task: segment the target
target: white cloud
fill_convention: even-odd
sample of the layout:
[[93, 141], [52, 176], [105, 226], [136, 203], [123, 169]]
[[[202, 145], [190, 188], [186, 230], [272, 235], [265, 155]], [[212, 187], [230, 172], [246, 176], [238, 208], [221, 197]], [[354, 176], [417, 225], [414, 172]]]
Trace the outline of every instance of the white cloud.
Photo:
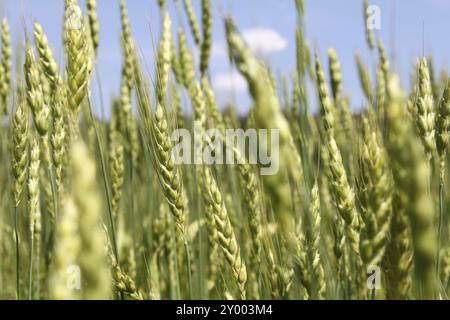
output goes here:
[[243, 36], [250, 48], [255, 52], [259, 54], [268, 54], [281, 51], [285, 49], [287, 45], [287, 41], [276, 31], [272, 29], [266, 28], [251, 28], [253, 29], [248, 29], [243, 32]]
[[241, 75], [235, 71], [232, 72], [219, 74], [213, 77], [212, 84], [215, 89], [221, 91], [230, 91], [234, 90], [236, 92], [242, 92], [247, 90], [247, 83], [245, 79]]

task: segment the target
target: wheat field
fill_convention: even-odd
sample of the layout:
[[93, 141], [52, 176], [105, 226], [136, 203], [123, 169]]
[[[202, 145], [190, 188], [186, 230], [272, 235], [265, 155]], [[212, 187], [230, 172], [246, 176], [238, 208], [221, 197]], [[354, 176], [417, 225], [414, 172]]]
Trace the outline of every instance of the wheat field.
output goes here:
[[[431, 56], [418, 57], [419, 64], [412, 66], [413, 84], [410, 88], [401, 84], [399, 76], [392, 70], [383, 40], [367, 26], [360, 26], [375, 63], [367, 66], [360, 55], [354, 56], [366, 107], [356, 113], [342, 81], [343, 76], [337, 50], [329, 48], [324, 62], [316, 50], [312, 50], [304, 32], [304, 0], [291, 1], [297, 12], [295, 56], [296, 66], [283, 82], [277, 81], [268, 62], [252, 52], [230, 13], [213, 17], [212, 0], [201, 0], [201, 12], [197, 12], [190, 0], [158, 0], [160, 32], [155, 41], [155, 61], [139, 55], [125, 0], [112, 1], [120, 13], [121, 67], [120, 91], [114, 94], [108, 119], [98, 117], [91, 93], [101, 39], [96, 0], [87, 0], [85, 9], [75, 0], [65, 0], [62, 61], [55, 53], [39, 21], [34, 21], [23, 45], [13, 49], [8, 19], [1, 22], [0, 105], [0, 299], [130, 299], [134, 300], [187, 299], [304, 299], [447, 299], [450, 292], [450, 223], [448, 212], [448, 149], [450, 122], [450, 85], [448, 72], [434, 70]], [[247, 115], [237, 115], [238, 105], [219, 106], [210, 78], [213, 24], [224, 24], [228, 58], [247, 83], [252, 103]], [[276, 171], [263, 174], [268, 164], [252, 161], [250, 147], [239, 148], [224, 138], [229, 129], [277, 132], [276, 140], [258, 138], [254, 141], [275, 161]], [[236, 163], [179, 163], [172, 153], [184, 138], [172, 134], [175, 130], [205, 137], [192, 143], [196, 151], [233, 156]], [[188, 22], [185, 28], [174, 28], [168, 5], [175, 6]], [[369, 1], [361, 1], [361, 7], [367, 16]], [[223, 135], [208, 136], [210, 128]]]

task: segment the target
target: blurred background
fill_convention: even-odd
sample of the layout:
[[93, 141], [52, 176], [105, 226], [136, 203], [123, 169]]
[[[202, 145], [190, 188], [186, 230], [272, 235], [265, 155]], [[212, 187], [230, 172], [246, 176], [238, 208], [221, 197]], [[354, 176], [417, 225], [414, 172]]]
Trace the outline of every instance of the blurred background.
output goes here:
[[[260, 57], [269, 60], [278, 81], [284, 76], [289, 77], [295, 68], [295, 36], [296, 16], [294, 0], [213, 0], [212, 4], [214, 11], [214, 42], [211, 63], [211, 78], [220, 105], [224, 106], [230, 102], [236, 103], [239, 113], [245, 113], [250, 103], [245, 82], [228, 63], [223, 23], [218, 23], [217, 17], [222, 17], [231, 12], [237, 24], [248, 43]], [[424, 53], [433, 56], [436, 71], [449, 66], [450, 46], [447, 36], [450, 29], [450, 0], [371, 0], [370, 4], [379, 6], [381, 14], [381, 29], [374, 32], [382, 39], [389, 53], [393, 69], [401, 75], [404, 86], [409, 86], [413, 63]], [[370, 54], [365, 41], [362, 0], [305, 0], [305, 31], [312, 50], [317, 51], [324, 61], [328, 47], [335, 47], [341, 61], [344, 78], [344, 90], [351, 93], [353, 110], [359, 110], [364, 104], [354, 57], [356, 52], [360, 52], [367, 66], [374, 65], [375, 57]], [[103, 116], [108, 117], [111, 94], [119, 91], [121, 63], [119, 3], [115, 0], [98, 0], [98, 12], [101, 28], [98, 66], [91, 84], [91, 94], [97, 114], [101, 114], [100, 101], [104, 104]], [[0, 17], [6, 16], [10, 22], [14, 46], [23, 45], [25, 32], [30, 32], [32, 21], [37, 20], [42, 24], [57, 56], [62, 64], [62, 28], [64, 0], [0, 0]], [[146, 63], [146, 71], [150, 74], [154, 73], [149, 66], [153, 65], [155, 43], [159, 37], [160, 15], [156, 0], [128, 0], [127, 4], [135, 38], [141, 55]], [[181, 24], [187, 27], [186, 16], [178, 10], [174, 0], [168, 0], [169, 8], [173, 20], [174, 30]], [[192, 0], [198, 19], [200, 16], [200, 0]], [[85, 0], [79, 0], [80, 5], [85, 8]], [[315, 101], [313, 92], [310, 87], [311, 100]], [[188, 31], [189, 40], [193, 49], [191, 35]], [[193, 54], [198, 57], [198, 51]]]

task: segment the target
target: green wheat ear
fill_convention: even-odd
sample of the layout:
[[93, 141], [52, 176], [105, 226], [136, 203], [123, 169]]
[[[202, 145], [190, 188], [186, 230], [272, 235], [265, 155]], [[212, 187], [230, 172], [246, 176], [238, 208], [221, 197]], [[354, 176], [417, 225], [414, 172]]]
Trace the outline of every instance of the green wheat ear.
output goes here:
[[204, 182], [207, 187], [208, 185], [208, 202], [214, 218], [218, 239], [221, 247], [226, 259], [231, 266], [233, 275], [238, 285], [241, 299], [246, 299], [246, 292], [247, 272], [245, 264], [241, 256], [241, 252], [235, 234], [233, 230], [227, 210], [223, 202], [222, 196], [213, 177], [209, 168], [205, 168]]
[[379, 141], [379, 137], [367, 118], [363, 118], [363, 136], [364, 140], [361, 153], [363, 189], [361, 199], [363, 203], [362, 216], [364, 223], [361, 234], [361, 256], [366, 266], [380, 265], [383, 258], [388, 240], [390, 224], [392, 212], [392, 179], [387, 162], [385, 151]]
[[27, 91], [27, 101], [32, 113], [36, 129], [41, 136], [45, 136], [47, 134], [49, 127], [49, 121], [50, 109], [44, 100], [44, 94], [40, 74], [41, 71], [36, 61], [34, 53], [31, 47], [27, 46], [25, 63], [24, 67], [26, 71], [25, 76]]
[[[420, 149], [419, 140], [415, 134], [411, 123], [404, 120], [408, 118], [405, 99], [403, 92], [400, 88], [398, 77], [394, 75], [389, 77], [388, 86], [387, 122], [390, 132], [388, 136], [386, 145], [396, 187], [393, 204], [394, 208], [391, 226], [391, 235], [397, 241], [391, 241], [387, 249], [387, 262], [390, 267], [388, 277], [393, 283], [389, 283], [388, 298], [407, 298], [410, 286], [409, 274], [411, 254], [411, 239], [414, 253], [413, 257], [416, 276], [422, 287], [422, 297], [429, 299], [433, 298], [435, 293], [434, 283], [435, 279], [434, 269], [435, 267], [436, 241], [434, 226], [434, 207], [433, 202], [427, 190], [427, 181], [429, 174], [429, 169], [427, 165], [427, 160]], [[409, 235], [409, 229], [408, 216], [411, 222], [411, 237]]]
[[248, 82], [251, 95], [255, 102], [255, 119], [258, 127], [268, 129], [276, 128], [280, 130], [280, 140], [279, 144], [280, 152], [280, 157], [279, 170], [277, 174], [264, 176], [266, 189], [278, 221], [282, 230], [283, 236], [288, 243], [291, 250], [295, 249], [295, 238], [294, 223], [292, 215], [292, 207], [290, 202], [287, 198], [290, 191], [288, 181], [291, 177], [296, 185], [300, 185], [303, 179], [302, 161], [295, 147], [291, 130], [287, 121], [281, 110], [279, 101], [274, 89], [269, 70], [262, 62], [255, 58], [243, 40], [234, 24], [233, 20], [229, 17], [225, 22], [225, 26], [226, 30], [230, 56], [240, 72]]
[[65, 36], [66, 42], [65, 48], [67, 59], [67, 66], [66, 66], [68, 90], [68, 103], [71, 114], [71, 123], [76, 137], [78, 135], [79, 127], [78, 121], [82, 103], [88, 93], [89, 77], [92, 65], [90, 60], [88, 40], [87, 39], [86, 26], [83, 19], [81, 10], [78, 5], [75, 3], [66, 8]]
[[295, 3], [298, 15], [302, 17], [303, 17], [303, 16], [305, 12], [304, 4], [304, 0], [295, 0]]
[[[15, 31], [8, 19], [0, 18], [0, 299], [106, 299], [129, 300], [160, 299], [447, 299], [450, 293], [450, 244], [446, 206], [450, 199], [445, 192], [450, 134], [450, 74], [431, 53], [420, 57], [411, 69], [411, 87], [403, 91], [386, 49], [378, 33], [372, 29], [370, 0], [361, 0], [365, 25], [360, 28], [370, 54], [355, 54], [355, 68], [364, 102], [354, 100], [359, 96], [345, 90], [344, 69], [334, 48], [327, 49], [327, 67], [311, 50], [307, 30], [306, 0], [294, 0], [289, 4], [294, 12], [295, 47], [291, 46], [292, 63], [285, 62], [281, 71], [268, 57], [252, 51], [230, 16], [225, 16], [217, 0], [154, 0], [158, 38], [155, 47], [153, 27], [141, 45], [133, 35], [130, 0], [115, 0], [120, 30], [102, 30], [100, 23], [108, 18], [98, 0], [64, 0], [63, 50], [60, 54], [39, 22], [27, 19], [22, 22], [33, 29]], [[223, 96], [217, 76], [216, 34], [222, 21], [230, 66], [245, 79], [252, 103], [246, 114], [238, 91]], [[233, 155], [236, 165], [179, 165], [173, 152], [194, 159], [185, 142], [195, 147], [195, 157]], [[120, 61], [105, 61], [102, 41], [117, 37], [120, 44]], [[114, 92], [103, 91], [112, 82], [102, 74], [104, 63], [120, 71], [120, 82]], [[381, 290], [368, 289], [369, 272], [375, 265], [381, 269]], [[245, 135], [245, 151], [225, 138], [229, 128]], [[257, 150], [247, 144], [255, 132], [248, 129], [257, 129]], [[259, 163], [265, 151], [272, 162], [267, 165]], [[318, 99], [309, 98], [312, 83]], [[269, 166], [279, 169], [265, 176]], [[266, 142], [262, 130], [272, 136]]]
[[26, 106], [23, 100], [18, 103], [19, 104], [13, 118], [13, 133], [12, 168], [14, 179], [13, 192], [15, 207], [18, 207], [21, 201], [21, 197], [27, 174], [28, 156], [29, 141], [28, 134], [29, 126], [28, 124], [29, 120]]
[[333, 95], [334, 102], [336, 106], [337, 107], [339, 103], [341, 94], [343, 77], [342, 75], [341, 68], [338, 57], [336, 51], [332, 48], [331, 47], [328, 51], [329, 63], [329, 70], [331, 82], [331, 86]]
[[114, 217], [116, 221], [119, 213], [119, 206], [122, 196], [122, 191], [124, 180], [124, 149], [121, 142], [117, 132], [112, 132], [112, 137], [109, 148], [109, 161], [111, 181], [111, 188], [112, 194], [111, 203], [113, 211]]
[[95, 0], [87, 0], [86, 2], [88, 19], [90, 35], [94, 52], [94, 56], [97, 57], [100, 38], [100, 26], [97, 14], [97, 1]]
[[185, 10], [188, 17], [189, 25], [191, 29], [194, 40], [198, 47], [201, 43], [200, 27], [199, 29], [197, 18], [194, 9], [192, 5], [191, 0], [183, 0]]
[[321, 110], [320, 109], [323, 126], [326, 134], [326, 139], [325, 143], [327, 148], [327, 153], [329, 160], [329, 177], [334, 200], [339, 213], [345, 222], [347, 234], [357, 259], [359, 262], [359, 240], [360, 218], [356, 207], [355, 198], [355, 194], [348, 180], [339, 148], [336, 143], [334, 135], [334, 115], [332, 103], [328, 92], [328, 87], [325, 81], [325, 77], [320, 60], [316, 55], [316, 76]]
[[8, 21], [5, 17], [1, 24], [1, 54], [0, 69], [1, 73], [2, 73], [0, 77], [1, 81], [0, 86], [0, 115], [6, 114], [8, 111], [8, 99], [10, 95], [12, 86], [11, 72], [12, 66], [12, 53], [10, 37], [10, 29]]
[[319, 189], [317, 181], [316, 181], [311, 191], [310, 210], [310, 215], [311, 213], [313, 224], [312, 222], [313, 240], [311, 249], [312, 255], [312, 269], [316, 277], [317, 297], [324, 300], [326, 292], [326, 285], [323, 264], [320, 251], [320, 245], [322, 236], [321, 225], [321, 220], [322, 222], [320, 203], [319, 193]]
[[110, 264], [113, 281], [114, 286], [117, 291], [118, 292], [124, 295], [128, 298], [132, 300], [142, 300], [144, 299], [141, 293], [137, 288], [134, 280], [127, 274], [123, 272], [116, 259], [113, 252], [112, 246], [107, 236], [108, 232], [105, 226], [105, 233], [106, 243], [108, 258]]
[[171, 211], [175, 219], [177, 228], [179, 231], [181, 236], [185, 237], [185, 231], [186, 211], [181, 182], [180, 174], [172, 159], [170, 152], [172, 148], [172, 144], [170, 139], [168, 129], [169, 131], [166, 112], [159, 103], [158, 103], [152, 123], [152, 139], [154, 144], [156, 161], [156, 166], [162, 188]]
[[438, 106], [438, 113], [436, 119], [436, 145], [439, 156], [442, 162], [446, 154], [449, 140], [450, 120], [450, 79], [448, 79], [441, 99]]
[[359, 77], [362, 89], [368, 101], [372, 104], [373, 100], [373, 88], [371, 78], [369, 72], [367, 68], [364, 64], [362, 58], [360, 54], [355, 55]]
[[210, 0], [202, 0], [202, 17], [203, 37], [201, 45], [200, 68], [201, 74], [205, 74], [208, 68], [209, 60], [210, 53], [211, 53], [213, 20], [212, 13], [211, 4]]
[[179, 61], [181, 65], [181, 72], [182, 76], [183, 84], [188, 91], [189, 91], [192, 96], [193, 93], [193, 89], [195, 82], [195, 70], [192, 55], [187, 46], [187, 42], [185, 34], [183, 30], [179, 29], [178, 31]]
[[62, 85], [63, 81], [59, 73], [58, 67], [56, 62], [54, 58], [53, 52], [49, 44], [47, 37], [44, 32], [43, 27], [37, 22], [35, 22], [34, 27], [34, 35], [36, 43], [36, 47], [39, 54], [39, 62], [47, 77], [51, 84], [53, 91], [58, 86]]
[[425, 56], [420, 63], [419, 72], [419, 97], [416, 106], [416, 123], [425, 151], [427, 158], [430, 160], [435, 149], [435, 143], [434, 139], [435, 131], [435, 118], [434, 103], [432, 93], [429, 70]]
[[162, 35], [159, 46], [158, 53], [158, 57], [156, 75], [157, 73], [156, 82], [157, 82], [156, 87], [158, 103], [163, 104], [165, 103], [165, 99], [167, 88], [169, 72], [170, 72], [172, 52], [171, 51], [172, 47], [171, 46], [172, 41], [171, 34], [171, 22], [169, 14], [165, 14], [163, 21], [163, 30]]

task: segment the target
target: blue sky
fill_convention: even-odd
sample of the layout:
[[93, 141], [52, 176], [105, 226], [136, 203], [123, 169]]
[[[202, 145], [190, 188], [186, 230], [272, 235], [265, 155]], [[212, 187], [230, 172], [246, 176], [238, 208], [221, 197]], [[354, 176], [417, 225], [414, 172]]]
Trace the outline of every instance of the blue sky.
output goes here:
[[[276, 76], [290, 75], [295, 68], [295, 34], [296, 14], [293, 0], [212, 0], [214, 17], [214, 44], [211, 65], [211, 76], [219, 102], [223, 105], [230, 101], [236, 101], [239, 110], [245, 111], [251, 102], [246, 91], [245, 84], [228, 63], [222, 17], [231, 11], [238, 26], [248, 40], [272, 66]], [[422, 48], [433, 55], [437, 69], [443, 66], [450, 66], [450, 42], [447, 38], [450, 27], [450, 0], [372, 0], [371, 4], [378, 5], [381, 9], [381, 30], [377, 33], [383, 40], [391, 57], [393, 66], [401, 75], [404, 85], [409, 85], [409, 75], [414, 59], [422, 54]], [[305, 0], [306, 14], [306, 33], [312, 48], [318, 51], [321, 57], [325, 60], [327, 48], [334, 47], [337, 51], [342, 65], [344, 77], [344, 89], [351, 93], [353, 108], [358, 108], [364, 103], [357, 76], [354, 58], [355, 52], [360, 52], [366, 63], [373, 67], [376, 57], [368, 51], [365, 41], [362, 12], [362, 0]], [[0, 0], [0, 16], [5, 16], [9, 19], [13, 35], [13, 43], [18, 46], [23, 40], [23, 20], [30, 27], [30, 22], [36, 19], [42, 24], [57, 56], [61, 56], [63, 0]], [[98, 72], [103, 91], [103, 99], [107, 108], [112, 95], [118, 92], [120, 75], [121, 55], [119, 40], [120, 24], [118, 0], [97, 0], [99, 18], [101, 26]], [[159, 35], [159, 11], [155, 0], [128, 0], [127, 4], [134, 34], [150, 74], [154, 64], [153, 49]], [[184, 14], [179, 15], [172, 0], [167, 0], [173, 21], [174, 31], [180, 22], [187, 27], [187, 20]], [[95, 101], [99, 102], [99, 92], [97, 82], [92, 81], [92, 96]], [[200, 0], [191, 0], [200, 18]], [[79, 3], [84, 7], [84, 0]]]

